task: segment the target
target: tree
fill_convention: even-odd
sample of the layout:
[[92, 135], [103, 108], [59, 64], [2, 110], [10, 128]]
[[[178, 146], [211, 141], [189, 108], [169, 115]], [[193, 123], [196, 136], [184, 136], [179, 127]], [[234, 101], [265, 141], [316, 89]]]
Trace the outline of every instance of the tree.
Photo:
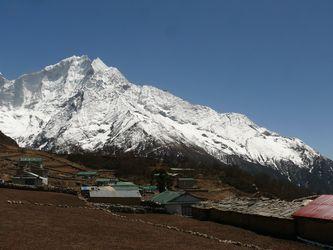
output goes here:
[[166, 189], [170, 188], [172, 183], [171, 184], [171, 179], [169, 175], [165, 169], [159, 168], [158, 169], [154, 169], [152, 172], [152, 179], [154, 183], [156, 183], [157, 186], [160, 193], [165, 191]]

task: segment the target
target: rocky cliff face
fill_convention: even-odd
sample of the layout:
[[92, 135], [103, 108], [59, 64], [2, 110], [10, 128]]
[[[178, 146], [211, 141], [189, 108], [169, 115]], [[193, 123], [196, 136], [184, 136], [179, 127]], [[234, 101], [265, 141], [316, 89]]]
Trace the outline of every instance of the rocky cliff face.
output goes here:
[[266, 171], [280, 175], [299, 185], [311, 186], [313, 176], [320, 183], [314, 188], [327, 191], [333, 178], [332, 161], [323, 157], [317, 152], [297, 138], [284, 137], [257, 125], [244, 115], [235, 113], [219, 113], [207, 107], [189, 103], [167, 92], [151, 86], [141, 86], [131, 83], [115, 68], [106, 66], [100, 59], [91, 60], [86, 56], [73, 56], [45, 68], [38, 72], [24, 75], [15, 80], [8, 80], [0, 75], [0, 129], [10, 136], [16, 139], [21, 146], [66, 153], [77, 152], [102, 152], [111, 153], [132, 151], [144, 156], [152, 154], [156, 156], [181, 158], [184, 153], [206, 155], [226, 164], [237, 164], [251, 171]]

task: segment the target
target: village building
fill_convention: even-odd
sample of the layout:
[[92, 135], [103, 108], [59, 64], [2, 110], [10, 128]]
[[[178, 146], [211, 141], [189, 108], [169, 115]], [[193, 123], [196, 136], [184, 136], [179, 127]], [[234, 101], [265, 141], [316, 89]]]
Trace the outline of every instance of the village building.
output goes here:
[[42, 167], [43, 163], [43, 159], [38, 157], [23, 157], [19, 159], [18, 164], [21, 167], [38, 167], [38, 168]]
[[191, 168], [170, 168], [169, 174], [172, 176], [176, 177], [177, 176], [181, 177], [192, 176], [190, 177], [194, 176], [195, 170]]
[[[21, 176], [16, 176], [12, 177], [12, 183], [15, 184], [21, 185], [38, 186], [42, 186], [43, 184], [43, 180], [37, 175], [32, 174], [32, 173], [25, 172], [20, 175]], [[46, 184], [47, 186], [47, 183]]]
[[40, 186], [44, 185], [48, 185], [48, 172], [47, 170], [43, 168], [43, 162], [42, 158], [37, 158], [25, 157], [20, 159], [18, 162], [18, 169], [15, 176], [13, 177], [12, 178], [12, 183], [22, 185]]
[[158, 191], [158, 187], [155, 185], [150, 185], [146, 186], [140, 186], [140, 191], [143, 193], [154, 193]]
[[164, 207], [168, 213], [173, 214], [178, 214], [186, 216], [192, 216], [192, 205], [198, 204], [201, 200], [201, 199], [189, 193], [183, 191], [179, 192], [171, 191], [165, 191], [151, 198], [151, 201]]
[[86, 198], [89, 198], [89, 193], [91, 189], [91, 187], [86, 185], [82, 185], [84, 186], [81, 186], [81, 195]]
[[170, 168], [170, 171], [177, 173], [185, 172], [189, 173], [187, 172], [193, 172], [196, 170], [192, 168]]
[[129, 182], [117, 182], [116, 184], [105, 186], [94, 186], [89, 188], [89, 201], [99, 203], [106, 203], [126, 205], [140, 205], [141, 201], [141, 195], [139, 191], [139, 187], [134, 184], [135, 183]]
[[184, 177], [181, 177], [177, 178], [177, 187], [181, 189], [192, 189], [197, 188], [197, 183], [196, 179], [192, 178]]
[[333, 195], [321, 195], [316, 199], [310, 202], [310, 203], [296, 211], [293, 215], [294, 219], [295, 217], [297, 235], [301, 238], [326, 244], [333, 245]]
[[91, 179], [96, 177], [97, 175], [97, 171], [81, 171], [77, 173], [76, 172], [76, 176], [80, 177], [84, 179]]
[[106, 186], [111, 184], [112, 183], [110, 178], [98, 178], [95, 180], [95, 184], [98, 186]]
[[97, 170], [99, 175], [103, 175], [103, 176], [107, 175], [108, 176], [115, 176], [115, 170], [109, 169], [99, 169]]

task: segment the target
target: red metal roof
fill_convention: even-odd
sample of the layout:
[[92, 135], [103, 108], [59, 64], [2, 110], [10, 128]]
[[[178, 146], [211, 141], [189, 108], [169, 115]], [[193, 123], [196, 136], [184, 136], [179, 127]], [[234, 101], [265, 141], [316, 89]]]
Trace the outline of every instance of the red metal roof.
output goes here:
[[311, 202], [307, 205], [301, 208], [295, 212], [292, 216], [295, 217], [300, 217], [313, 218], [325, 220], [333, 220], [333, 195], [321, 195], [316, 199]]

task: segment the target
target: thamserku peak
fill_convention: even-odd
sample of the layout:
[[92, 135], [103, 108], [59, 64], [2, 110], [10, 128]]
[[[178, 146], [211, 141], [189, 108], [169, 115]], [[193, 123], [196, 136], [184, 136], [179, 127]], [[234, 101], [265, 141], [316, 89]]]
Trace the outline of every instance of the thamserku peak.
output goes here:
[[117, 68], [109, 67], [99, 58], [91, 61], [88, 56], [72, 56], [35, 73], [23, 75], [15, 80], [10, 80], [0, 77], [0, 130], [16, 140], [20, 146], [70, 153], [77, 151], [90, 152], [131, 151], [144, 154], [152, 152], [157, 155], [169, 150], [180, 150], [184, 147], [202, 151], [222, 162], [229, 164], [237, 159], [279, 172], [283, 176], [299, 185], [309, 186], [309, 179], [302, 180], [298, 173], [309, 176], [314, 175], [319, 166], [321, 172], [333, 177], [332, 162], [298, 139], [281, 136], [276, 133], [257, 125], [244, 115], [235, 113], [219, 113], [208, 107], [192, 104], [167, 92], [151, 86], [136, 85], [128, 81]]

